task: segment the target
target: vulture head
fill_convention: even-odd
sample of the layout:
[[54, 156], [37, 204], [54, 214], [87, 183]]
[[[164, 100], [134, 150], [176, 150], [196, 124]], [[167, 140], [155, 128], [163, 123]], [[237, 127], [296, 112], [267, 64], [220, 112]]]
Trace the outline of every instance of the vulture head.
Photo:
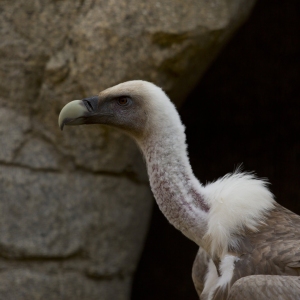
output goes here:
[[98, 124], [103, 124], [112, 126], [122, 130], [137, 140], [142, 140], [152, 133], [157, 135], [162, 128], [165, 128], [176, 125], [182, 127], [181, 122], [174, 106], [166, 95], [161, 89], [152, 83], [140, 80], [135, 80], [122, 83], [107, 89], [99, 93], [99, 95], [81, 100], [75, 100], [67, 104], [62, 110], [59, 116], [59, 125], [62, 130], [65, 125]]

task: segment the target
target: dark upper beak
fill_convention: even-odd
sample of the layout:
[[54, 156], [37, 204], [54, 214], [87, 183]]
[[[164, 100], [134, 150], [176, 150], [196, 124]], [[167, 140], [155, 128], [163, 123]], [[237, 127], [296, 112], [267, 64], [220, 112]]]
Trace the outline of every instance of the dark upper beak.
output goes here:
[[82, 99], [84, 100], [75, 100], [70, 102], [64, 106], [59, 115], [59, 118], [58, 123], [61, 130], [63, 130], [64, 125], [79, 125], [87, 123], [91, 123], [86, 121], [89, 119], [93, 116], [97, 115], [99, 98], [98, 96], [93, 96], [93, 97]]

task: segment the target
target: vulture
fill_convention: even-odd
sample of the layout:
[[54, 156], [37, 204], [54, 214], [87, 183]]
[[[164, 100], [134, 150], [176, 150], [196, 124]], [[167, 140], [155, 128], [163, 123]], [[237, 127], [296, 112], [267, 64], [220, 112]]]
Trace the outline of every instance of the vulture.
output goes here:
[[200, 247], [193, 266], [192, 276], [199, 298], [203, 300], [222, 299], [300, 299], [300, 265], [300, 217], [278, 204], [267, 187], [268, 181], [257, 178], [253, 173], [242, 172], [238, 170], [206, 185], [201, 184], [194, 175], [188, 158], [185, 131], [176, 108], [162, 89], [152, 83], [140, 80], [135, 80], [122, 83], [107, 89], [92, 97], [73, 101], [65, 105], [59, 114], [59, 125], [62, 130], [65, 125], [104, 124], [117, 128], [126, 133], [134, 139], [144, 155], [151, 188], [160, 210], [172, 225]]

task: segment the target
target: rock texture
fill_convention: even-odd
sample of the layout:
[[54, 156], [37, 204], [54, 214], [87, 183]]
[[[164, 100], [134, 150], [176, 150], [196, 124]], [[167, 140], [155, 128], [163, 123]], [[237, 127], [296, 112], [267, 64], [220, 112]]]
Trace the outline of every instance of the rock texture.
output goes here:
[[57, 126], [58, 113], [66, 102], [92, 95], [105, 88], [120, 82], [132, 79], [146, 79], [163, 87], [178, 104], [198, 80], [209, 64], [233, 32], [247, 18], [255, 0], [170, 0], [153, 2], [136, 0], [125, 1], [75, 0], [56, 1], [52, 0], [19, 0], [15, 1], [0, 1], [0, 135], [1, 139], [0, 166], [0, 299], [129, 299], [131, 278], [140, 253], [150, 214], [152, 201], [142, 160], [133, 142], [119, 132], [99, 126], [68, 128], [62, 135]]

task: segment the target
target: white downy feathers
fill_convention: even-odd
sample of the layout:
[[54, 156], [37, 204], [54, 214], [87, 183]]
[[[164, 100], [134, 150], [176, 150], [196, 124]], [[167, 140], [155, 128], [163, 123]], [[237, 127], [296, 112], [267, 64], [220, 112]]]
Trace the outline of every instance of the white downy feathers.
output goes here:
[[266, 186], [268, 181], [256, 178], [252, 173], [238, 173], [238, 171], [232, 174], [228, 174], [214, 182], [208, 184], [203, 188], [202, 192], [210, 207], [208, 222], [208, 229], [205, 238], [209, 237], [211, 244], [211, 255], [215, 254], [224, 255], [227, 251], [228, 247], [237, 248], [239, 241], [236, 236], [244, 233], [245, 229], [256, 231], [258, 226], [264, 223], [267, 212], [273, 208], [275, 201], [272, 194]]
[[235, 265], [235, 261], [236, 263], [239, 259], [238, 257], [231, 255], [225, 255], [221, 261], [219, 268], [220, 273], [219, 277], [215, 266], [215, 265], [212, 260], [210, 260], [208, 266], [207, 273], [205, 277], [205, 285], [201, 295], [204, 299], [211, 300], [213, 297], [215, 292], [218, 288], [225, 289], [231, 281], [234, 273]]

